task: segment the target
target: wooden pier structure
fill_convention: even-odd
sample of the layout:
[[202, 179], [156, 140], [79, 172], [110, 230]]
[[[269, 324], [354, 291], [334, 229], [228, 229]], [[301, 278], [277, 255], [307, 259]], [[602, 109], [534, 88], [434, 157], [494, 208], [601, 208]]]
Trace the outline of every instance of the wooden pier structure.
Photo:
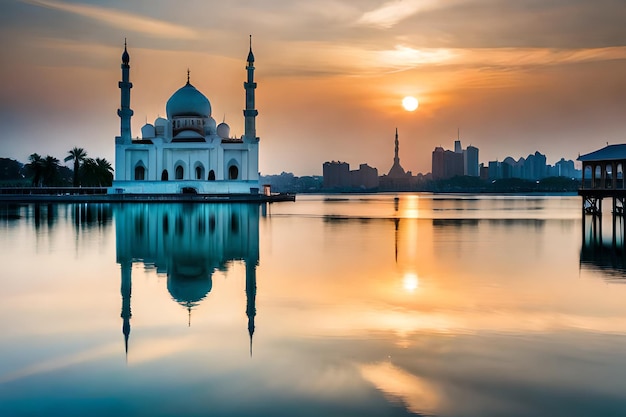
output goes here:
[[602, 244], [602, 229], [603, 199], [611, 199], [612, 233], [612, 243], [614, 247], [619, 245], [623, 249], [626, 232], [626, 225], [624, 218], [626, 203], [626, 190], [624, 180], [624, 168], [626, 164], [626, 143], [616, 145], [609, 145], [599, 150], [577, 157], [583, 164], [582, 177], [582, 183], [578, 193], [582, 197], [583, 245], [588, 243], [585, 235], [586, 231], [586, 217], [591, 216], [591, 239], [594, 244]]

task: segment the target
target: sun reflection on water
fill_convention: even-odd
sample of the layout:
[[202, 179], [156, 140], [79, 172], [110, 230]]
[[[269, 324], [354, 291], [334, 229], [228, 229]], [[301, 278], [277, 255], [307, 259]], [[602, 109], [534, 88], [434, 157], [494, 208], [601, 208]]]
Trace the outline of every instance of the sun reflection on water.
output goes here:
[[403, 278], [403, 285], [404, 289], [408, 292], [414, 292], [418, 289], [419, 285], [419, 280], [418, 276], [414, 273], [406, 273]]

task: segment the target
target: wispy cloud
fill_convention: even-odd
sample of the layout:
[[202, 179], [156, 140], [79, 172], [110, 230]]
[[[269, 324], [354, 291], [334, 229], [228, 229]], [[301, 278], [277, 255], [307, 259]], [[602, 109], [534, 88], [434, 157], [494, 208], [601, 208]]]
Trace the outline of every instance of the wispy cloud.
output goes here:
[[374, 10], [365, 13], [358, 19], [357, 24], [381, 27], [382, 28], [389, 28], [401, 21], [417, 13], [438, 7], [443, 2], [440, 0], [393, 0], [383, 4], [382, 6]]
[[600, 62], [626, 59], [626, 47], [562, 49], [554, 48], [418, 48], [404, 44], [399, 44], [387, 49], [369, 49], [352, 45], [323, 42], [298, 42], [284, 47], [276, 60], [274, 75], [310, 76], [339, 75], [368, 76], [417, 69], [452, 67], [468, 71], [487, 68], [498, 71], [514, 72], [531, 68], [561, 65], [572, 65], [584, 62]]
[[161, 38], [168, 38], [188, 40], [199, 38], [199, 34], [190, 28], [147, 17], [117, 10], [95, 6], [82, 4], [72, 4], [51, 0], [22, 0], [23, 2], [39, 6], [62, 11], [89, 18], [116, 28]]

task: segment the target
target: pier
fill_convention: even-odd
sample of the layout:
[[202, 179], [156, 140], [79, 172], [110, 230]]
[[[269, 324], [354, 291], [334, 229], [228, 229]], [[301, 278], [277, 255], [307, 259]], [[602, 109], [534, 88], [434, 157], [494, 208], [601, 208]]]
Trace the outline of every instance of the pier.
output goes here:
[[[591, 243], [595, 246], [603, 245], [602, 230], [603, 210], [607, 209], [606, 204], [602, 204], [606, 198], [610, 200], [610, 208], [612, 230], [611, 241], [613, 247], [624, 248], [624, 237], [626, 233], [626, 225], [624, 221], [624, 209], [626, 205], [626, 190], [624, 180], [623, 170], [626, 165], [626, 143], [617, 145], [608, 145], [604, 148], [585, 155], [579, 156], [578, 160], [583, 163], [582, 178], [582, 183], [578, 193], [582, 197], [583, 247]], [[591, 218], [589, 240], [586, 236], [588, 216]]]

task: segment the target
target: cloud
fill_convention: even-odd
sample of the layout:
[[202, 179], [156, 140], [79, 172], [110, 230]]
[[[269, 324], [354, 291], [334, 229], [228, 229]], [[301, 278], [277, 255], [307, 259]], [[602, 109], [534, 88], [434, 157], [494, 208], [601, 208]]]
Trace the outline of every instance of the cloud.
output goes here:
[[280, 53], [271, 57], [269, 68], [278, 68], [265, 71], [273, 76], [291, 76], [302, 77], [344, 75], [357, 76], [376, 76], [388, 73], [418, 69], [427, 71], [446, 67], [465, 72], [470, 72], [476, 69], [487, 69], [512, 73], [538, 67], [569, 65], [588, 62], [600, 62], [626, 59], [626, 47], [584, 48], [561, 49], [557, 48], [419, 48], [405, 44], [397, 44], [387, 49], [375, 49], [346, 44], [323, 42], [294, 42], [283, 47]]
[[383, 4], [381, 7], [365, 13], [358, 19], [357, 24], [380, 27], [381, 28], [389, 28], [401, 21], [419, 12], [436, 8], [440, 5], [441, 0], [393, 0]]
[[187, 27], [182, 26], [151, 18], [117, 10], [90, 5], [72, 4], [51, 0], [22, 0], [23, 2], [51, 9], [63, 11], [92, 19], [116, 28], [161, 38], [169, 38], [185, 40], [190, 40], [199, 38], [200, 36], [197, 32]]

